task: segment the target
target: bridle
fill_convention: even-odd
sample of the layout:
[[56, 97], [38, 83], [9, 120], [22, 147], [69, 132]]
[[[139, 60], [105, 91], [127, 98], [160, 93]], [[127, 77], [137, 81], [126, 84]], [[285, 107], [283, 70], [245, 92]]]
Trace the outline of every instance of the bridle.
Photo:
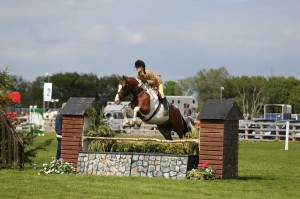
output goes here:
[[128, 77], [124, 77], [123, 79], [125, 80], [125, 86], [123, 87], [121, 83], [122, 79], [119, 84], [120, 85], [122, 86], [121, 91], [120, 91], [117, 93], [121, 99], [121, 95], [123, 95], [123, 97], [126, 97], [129, 93], [130, 95], [130, 91], [134, 96], [137, 94], [139, 95], [140, 94], [139, 90], [144, 91], [144, 89], [140, 86], [138, 85], [133, 88], [131, 88], [129, 84]]

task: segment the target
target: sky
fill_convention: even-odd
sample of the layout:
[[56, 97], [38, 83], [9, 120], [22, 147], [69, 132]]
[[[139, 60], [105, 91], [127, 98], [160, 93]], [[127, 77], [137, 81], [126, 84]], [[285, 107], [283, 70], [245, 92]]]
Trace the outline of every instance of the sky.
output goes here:
[[294, 0], [155, 0], [31, 0], [0, 0], [0, 70], [8, 69], [9, 74], [21, 76], [27, 80], [33, 80], [39, 76], [66, 72], [93, 73], [100, 77], [113, 74], [135, 76], [134, 62], [138, 59], [144, 60], [148, 69], [155, 73], [160, 74], [165, 81], [175, 81], [196, 75], [201, 70], [215, 69], [225, 66], [229, 74], [233, 76], [292, 76], [300, 79], [300, 0]]

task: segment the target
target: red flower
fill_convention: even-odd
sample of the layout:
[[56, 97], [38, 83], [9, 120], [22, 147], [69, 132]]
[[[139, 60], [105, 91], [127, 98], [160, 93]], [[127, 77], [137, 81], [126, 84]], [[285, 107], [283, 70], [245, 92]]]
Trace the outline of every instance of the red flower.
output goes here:
[[201, 164], [199, 162], [198, 167], [200, 167], [207, 168], [208, 164], [208, 162], [203, 162], [205, 163]]

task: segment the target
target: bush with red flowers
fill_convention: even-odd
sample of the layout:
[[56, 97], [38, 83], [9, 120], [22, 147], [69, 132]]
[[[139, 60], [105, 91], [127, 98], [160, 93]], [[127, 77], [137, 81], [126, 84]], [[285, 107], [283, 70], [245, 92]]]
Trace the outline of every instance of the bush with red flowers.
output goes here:
[[198, 167], [189, 171], [188, 170], [187, 179], [196, 180], [211, 180], [215, 179], [215, 170], [213, 168], [209, 167], [208, 166], [208, 162], [204, 162], [203, 164], [198, 164]]

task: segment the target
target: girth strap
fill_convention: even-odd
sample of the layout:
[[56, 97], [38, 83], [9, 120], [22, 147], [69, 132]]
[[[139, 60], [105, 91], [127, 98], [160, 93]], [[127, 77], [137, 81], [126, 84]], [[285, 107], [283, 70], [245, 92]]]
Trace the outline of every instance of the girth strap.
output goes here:
[[150, 120], [155, 116], [153, 115], [156, 115], [159, 110], [161, 106], [161, 101], [158, 106], [154, 112], [149, 119], [146, 120], [142, 120], [146, 122]]

